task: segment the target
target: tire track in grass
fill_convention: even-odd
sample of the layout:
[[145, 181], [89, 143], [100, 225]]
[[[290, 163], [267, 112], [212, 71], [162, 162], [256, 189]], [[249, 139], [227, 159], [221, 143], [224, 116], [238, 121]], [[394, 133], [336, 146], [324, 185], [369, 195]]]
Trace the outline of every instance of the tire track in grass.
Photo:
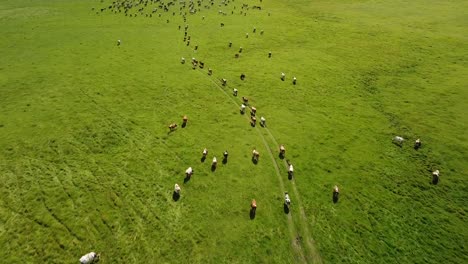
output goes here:
[[[296, 196], [298, 207], [300, 211], [301, 220], [304, 224], [302, 225], [304, 232], [305, 242], [310, 254], [305, 256], [303, 247], [297, 247], [298, 238], [294, 235], [296, 234], [298, 229], [292, 219], [291, 214], [288, 214], [288, 226], [292, 242], [293, 247], [297, 252], [303, 262], [308, 262], [308, 260], [314, 263], [322, 263], [321, 257], [315, 247], [313, 238], [310, 235], [307, 225], [308, 222], [306, 216], [305, 211], [302, 205], [302, 201], [300, 197], [296, 187], [293, 180], [291, 182], [293, 191], [295, 196]], [[264, 144], [273, 163], [276, 173], [278, 177], [281, 189], [285, 190], [284, 186], [284, 182], [280, 172], [279, 165], [275, 159], [272, 151], [270, 146], [266, 140], [264, 135], [260, 131], [260, 130], [256, 125], [255, 129], [258, 133]], [[232, 101], [237, 107], [241, 107], [240, 106], [237, 101], [230, 96], [224, 89], [211, 78], [208, 77], [210, 81]], [[275, 147], [279, 148], [279, 145], [274, 137], [269, 130], [265, 127], [271, 139], [275, 145]], [[285, 167], [287, 165], [285, 161], [284, 163]], [[302, 241], [301, 239], [298, 240]]]

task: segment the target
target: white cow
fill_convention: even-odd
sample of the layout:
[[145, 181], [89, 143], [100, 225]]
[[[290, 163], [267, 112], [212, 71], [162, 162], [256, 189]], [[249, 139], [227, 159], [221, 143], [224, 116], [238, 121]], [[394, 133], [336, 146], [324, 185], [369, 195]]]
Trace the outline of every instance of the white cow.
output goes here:
[[81, 257], [79, 261], [80, 261], [81, 264], [90, 264], [98, 261], [100, 256], [101, 255], [94, 252], [91, 252]]
[[393, 143], [397, 145], [402, 146], [403, 142], [404, 142], [404, 138], [400, 136], [395, 136], [392, 141], [393, 141]]
[[218, 165], [217, 164], [217, 158], [215, 157], [213, 157], [212, 164], [214, 166]]
[[264, 126], [265, 126], [266, 122], [266, 119], [262, 116], [260, 120], [261, 121], [261, 125]]
[[289, 206], [291, 202], [288, 192], [285, 192], [285, 204]]
[[174, 192], [178, 194], [179, 194], [181, 189], [179, 185], [176, 183], [174, 188]]
[[193, 174], [193, 170], [192, 167], [189, 167], [185, 172], [187, 176], [191, 176]]
[[241, 109], [240, 109], [243, 114], [245, 112], [245, 108], [246, 108], [245, 104], [242, 104], [241, 107]]
[[293, 173], [294, 171], [293, 165], [291, 164], [289, 164], [289, 168], [288, 169], [289, 173]]

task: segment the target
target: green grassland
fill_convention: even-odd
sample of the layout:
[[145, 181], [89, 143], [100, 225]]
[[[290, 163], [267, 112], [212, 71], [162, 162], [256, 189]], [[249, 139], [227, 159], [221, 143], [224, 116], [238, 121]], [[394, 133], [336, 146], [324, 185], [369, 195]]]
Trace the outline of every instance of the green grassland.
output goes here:
[[[131, 8], [132, 17], [105, 9], [114, 1], [0, 0], [0, 258], [2, 263], [77, 263], [80, 256], [91, 251], [102, 252], [101, 263], [466, 263], [468, 259], [468, 194], [466, 181], [468, 174], [468, 21], [466, 1], [380, 1], [232, 0], [222, 6], [219, 0], [208, 10], [209, 1], [203, 0], [198, 13], [188, 16], [186, 24], [179, 13], [179, 0], [166, 13], [162, 9], [147, 17], [159, 3], [149, 4], [141, 14]], [[248, 115], [239, 115], [240, 97], [247, 96], [267, 122], [267, 127], [250, 127]], [[285, 144], [288, 158], [295, 166], [295, 178], [288, 181], [285, 161], [278, 158], [278, 144]], [[214, 154], [221, 160], [223, 150], [230, 151], [229, 161], [211, 172], [209, 163]], [[180, 123], [183, 115], [189, 116], [188, 126], [169, 133], [167, 126], [173, 122]], [[292, 199], [291, 213], [283, 212], [283, 191], [289, 191]], [[255, 197], [259, 206], [254, 220], [249, 218], [249, 202]], [[193, 70], [189, 62], [192, 56], [205, 63], [206, 68]], [[396, 134], [408, 139], [401, 149], [390, 142]], [[181, 199], [173, 202], [172, 192], [175, 183], [182, 185]], [[442, 172], [439, 184], [431, 185], [431, 172], [437, 168]], [[331, 190], [336, 183], [340, 188], [340, 201], [332, 203]], [[262, 153], [258, 165], [249, 159], [254, 146]], [[184, 170], [191, 165], [196, 174], [184, 184]], [[183, 41], [184, 25], [189, 24], [190, 47]], [[411, 147], [415, 138], [421, 138], [424, 147], [417, 151]], [[201, 150], [209, 148], [209, 159], [201, 163]], [[220, 77], [228, 80], [227, 88], [220, 85]], [[231, 89], [238, 88], [239, 97], [232, 96]], [[286, 72], [286, 81], [280, 81], [280, 72]], [[297, 77], [298, 85], [291, 85], [293, 75]], [[240, 59], [233, 56], [243, 47]], [[207, 68], [213, 68], [213, 76], [207, 75]], [[182, 56], [188, 60], [186, 64], [179, 63]], [[239, 80], [240, 73], [247, 75], [244, 81]]]

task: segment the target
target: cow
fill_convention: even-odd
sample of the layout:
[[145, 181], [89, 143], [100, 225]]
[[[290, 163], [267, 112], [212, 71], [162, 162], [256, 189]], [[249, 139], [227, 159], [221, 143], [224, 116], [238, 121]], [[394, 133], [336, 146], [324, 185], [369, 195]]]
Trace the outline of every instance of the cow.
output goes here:
[[117, 46], [120, 46], [121, 45], [121, 41], [120, 38], [117, 42]]
[[246, 38], [250, 37], [249, 36], [249, 33], [246, 33]]
[[236, 53], [234, 57], [237, 59], [240, 57], [240, 54]]
[[436, 170], [432, 172], [433, 181], [432, 179], [433, 184], [437, 184], [439, 182], [439, 178], [440, 174], [439, 170]]
[[293, 77], [293, 85], [296, 85], [297, 80], [296, 77]]
[[208, 70], [208, 75], [212, 75], [212, 69], [210, 67]]
[[80, 263], [81, 264], [90, 264], [98, 262], [100, 258], [100, 254], [94, 252], [90, 252], [83, 256], [79, 259]]
[[250, 122], [252, 127], [255, 127], [256, 125], [256, 117], [255, 116], [251, 116], [251, 122]]
[[243, 96], [242, 99], [244, 104], [247, 105], [248, 105], [248, 100], [249, 102], [248, 98]]
[[169, 127], [170, 131], [174, 131], [177, 127], [177, 124], [175, 123], [173, 123], [169, 125]]
[[205, 147], [202, 153], [203, 157], [206, 157], [208, 153], [207, 147], [206, 149]]
[[263, 127], [267, 126], [266, 125], [266, 119], [262, 116], [260, 120], [260, 125]]
[[259, 159], [259, 152], [255, 149], [253, 149], [252, 154], [252, 161], [255, 163], [257, 163]]
[[245, 112], [246, 105], [245, 104], [241, 104], [240, 110], [241, 114], [244, 114]]
[[288, 209], [289, 207], [291, 203], [291, 202], [288, 192], [285, 192], [284, 199], [284, 203], [286, 207], [287, 205]]
[[212, 162], [212, 166], [211, 164], [212, 169], [215, 169], [217, 166], [217, 158], [215, 157], [213, 157]]
[[281, 80], [284, 81], [285, 79], [285, 74], [283, 71], [281, 74]]
[[395, 136], [392, 141], [392, 142], [400, 147], [402, 147], [404, 140], [404, 138], [400, 136]]
[[186, 177], [189, 178], [193, 175], [194, 171], [192, 168], [193, 167], [189, 167], [185, 172]]
[[240, 76], [240, 79], [243, 80], [245, 79], [245, 75], [243, 72]]
[[179, 194], [180, 194], [181, 189], [179, 185], [176, 183], [174, 189], [174, 193]]
[[293, 178], [294, 174], [294, 169], [292, 163], [291, 164], [289, 160], [287, 161], [288, 167], [288, 179], [291, 180]]
[[256, 114], [256, 108], [252, 106], [251, 109], [251, 116], [255, 116]]
[[339, 196], [339, 189], [337, 185], [335, 185], [333, 189], [333, 201], [335, 204], [338, 200]]
[[185, 64], [185, 58], [183, 56], [181, 59], [181, 64]]
[[232, 47], [232, 42], [229, 42], [229, 47]]
[[200, 69], [203, 69], [204, 67], [204, 62], [200, 61], [199, 64]]
[[414, 144], [414, 149], [418, 150], [421, 146], [421, 144], [422, 144], [420, 139], [419, 138], [417, 139], [416, 140]]
[[233, 96], [237, 96], [238, 92], [238, 91], [235, 87], [233, 90]]
[[254, 26], [253, 30], [253, 33], [256, 33], [256, 28]]
[[239, 53], [242, 53], [243, 49], [241, 46], [239, 49]]
[[224, 27], [224, 23], [220, 23], [220, 26], [223, 27]]
[[280, 145], [279, 151], [279, 155], [281, 159], [282, 157], [282, 160], [285, 156], [285, 149], [284, 145]]
[[270, 59], [272, 56], [272, 52], [270, 50], [268, 56]]
[[223, 164], [226, 164], [228, 159], [228, 155], [229, 155], [227, 150], [225, 150], [225, 152], [223, 154]]
[[185, 127], [188, 121], [188, 118], [185, 114], [183, 117], [183, 121], [182, 126], [184, 126]]
[[224, 78], [220, 81], [222, 81], [222, 86], [226, 86], [227, 84], [227, 79]]

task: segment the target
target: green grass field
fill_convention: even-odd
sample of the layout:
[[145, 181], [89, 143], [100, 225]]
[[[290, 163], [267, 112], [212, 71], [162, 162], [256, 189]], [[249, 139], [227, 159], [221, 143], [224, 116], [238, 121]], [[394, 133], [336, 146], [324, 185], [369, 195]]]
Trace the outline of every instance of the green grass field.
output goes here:
[[[187, 1], [185, 22], [179, 13], [180, 3], [176, 0], [167, 13], [159, 7], [160, 2], [136, 5], [127, 13], [110, 11], [111, 0], [60, 1], [0, 0], [0, 263], [79, 263], [78, 258], [91, 251], [101, 252], [102, 263], [468, 263], [468, 66], [468, 1], [385, 1], [231, 0], [222, 6], [220, 0], [203, 0], [198, 12], [190, 15]], [[249, 126], [249, 116], [238, 113], [242, 95], [267, 119], [267, 128]], [[295, 169], [295, 178], [288, 181], [286, 162], [278, 157], [278, 144], [284, 144]], [[215, 172], [210, 170], [211, 159], [215, 154], [220, 162], [225, 149], [230, 152], [228, 164], [220, 163]], [[283, 211], [283, 191], [290, 192], [292, 203], [289, 215]], [[192, 56], [205, 63], [205, 68], [193, 70], [189, 62]], [[175, 182], [182, 186], [181, 197], [177, 202], [171, 197]], [[249, 217], [250, 201], [255, 197], [258, 207], [255, 219]], [[196, 171], [191, 180], [184, 184], [184, 172], [189, 165]], [[407, 139], [401, 149], [390, 141], [397, 134]], [[341, 187], [339, 203], [332, 203], [333, 185]], [[256, 166], [250, 160], [253, 147], [262, 155]], [[441, 170], [440, 183], [432, 185], [432, 170]], [[183, 40], [185, 24], [191, 38], [189, 47]], [[422, 138], [422, 149], [413, 150], [414, 139]], [[206, 147], [209, 151], [208, 160], [201, 162], [201, 151]], [[180, 128], [183, 114], [190, 118], [186, 128]], [[169, 134], [168, 125], [176, 121], [180, 127]], [[220, 78], [228, 79], [227, 87], [221, 86]], [[239, 89], [239, 97], [232, 96], [232, 88]], [[240, 47], [244, 48], [238, 59], [234, 57]], [[286, 73], [286, 81], [280, 81], [281, 72]], [[213, 68], [213, 76], [207, 74], [207, 68]], [[243, 82], [239, 77], [242, 72], [247, 76]], [[297, 85], [292, 84], [293, 76], [297, 77]]]

